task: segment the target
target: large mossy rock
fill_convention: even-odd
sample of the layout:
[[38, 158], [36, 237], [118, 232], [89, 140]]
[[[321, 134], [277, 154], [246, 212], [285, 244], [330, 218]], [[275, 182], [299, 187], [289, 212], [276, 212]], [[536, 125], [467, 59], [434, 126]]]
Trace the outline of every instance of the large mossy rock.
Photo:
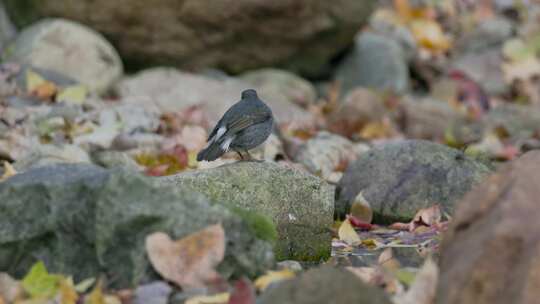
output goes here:
[[157, 231], [165, 231], [175, 240], [215, 223], [222, 223], [227, 239], [225, 259], [218, 267], [223, 276], [258, 275], [274, 262], [270, 243], [256, 238], [252, 228], [240, 217], [220, 205], [212, 205], [200, 194], [178, 187], [164, 187], [156, 184], [154, 180], [131, 171], [102, 169], [91, 165], [64, 164], [38, 168], [17, 175], [0, 184], [0, 271], [5, 271], [19, 278], [28, 271], [36, 260], [43, 260], [50, 271], [73, 275], [76, 281], [104, 273], [108, 275], [111, 284], [116, 287], [134, 286], [150, 279], [154, 274], [145, 254], [144, 241], [147, 234]]
[[406, 221], [410, 220], [418, 210], [434, 204], [439, 203], [445, 212], [453, 213], [455, 203], [478, 182], [491, 172], [490, 167], [484, 163], [465, 156], [461, 151], [439, 144], [422, 140], [405, 140], [384, 145], [373, 149], [361, 155], [354, 163], [350, 164], [339, 183], [336, 207], [337, 215], [342, 216], [348, 212], [351, 205], [360, 192], [369, 203], [374, 212], [375, 220], [379, 222]]
[[128, 2], [103, 0], [80, 0], [67, 2], [54, 0], [4, 0], [8, 11], [16, 25], [23, 26], [42, 17], [55, 16], [75, 20], [104, 33], [116, 45], [123, 57], [129, 61], [144, 64], [173, 65], [186, 69], [206, 67], [216, 67], [235, 73], [259, 67], [280, 66], [309, 76], [319, 75], [329, 68], [330, 59], [352, 43], [353, 36], [366, 21], [377, 1], [340, 0], [336, 1], [316, 0], [289, 0], [267, 1], [237, 0], [218, 1], [208, 0], [189, 0], [181, 1], [159, 0], [155, 1], [133, 0]]
[[285, 167], [275, 163], [243, 162], [238, 162], [211, 169], [189, 172], [162, 178], [163, 183], [176, 185], [203, 193], [211, 200], [258, 212], [272, 219], [278, 230], [278, 241], [275, 247], [275, 251], [278, 259], [318, 260], [328, 255], [330, 251], [331, 236], [329, 230], [332, 224], [334, 205], [334, 187], [320, 179], [305, 172]]
[[367, 304], [390, 304], [392, 302], [382, 289], [368, 285], [350, 271], [329, 266], [322, 266], [324, 267], [309, 270], [296, 278], [277, 283], [278, 285], [274, 287], [270, 287], [262, 295], [258, 303], [263, 304], [271, 304], [275, 303], [286, 304], [340, 304], [344, 303]]

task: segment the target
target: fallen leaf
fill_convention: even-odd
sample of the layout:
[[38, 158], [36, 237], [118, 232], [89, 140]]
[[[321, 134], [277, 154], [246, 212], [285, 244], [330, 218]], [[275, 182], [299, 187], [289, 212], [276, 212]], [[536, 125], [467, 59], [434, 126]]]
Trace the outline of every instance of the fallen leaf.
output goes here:
[[76, 285], [75, 286], [75, 290], [80, 293], [84, 293], [85, 292], [94, 284], [95, 280], [95, 278], [88, 278], [83, 280]]
[[451, 45], [449, 38], [445, 35], [442, 29], [438, 23], [432, 20], [424, 19], [414, 19], [409, 25], [412, 33], [418, 43], [422, 46], [432, 51], [439, 52], [443, 52], [449, 49]]
[[0, 273], [0, 298], [4, 300], [7, 303], [13, 303], [17, 297], [21, 294], [21, 283], [16, 280], [12, 278], [9, 274], [5, 273]]
[[69, 86], [64, 88], [59, 91], [56, 97], [56, 102], [64, 102], [72, 104], [83, 104], [87, 97], [88, 91], [86, 87], [82, 85], [75, 85], [73, 86]]
[[189, 299], [184, 302], [184, 304], [224, 304], [228, 303], [230, 297], [229, 293], [219, 293], [219, 294], [208, 296], [196, 296]]
[[371, 207], [369, 202], [365, 199], [362, 192], [360, 192], [355, 198], [351, 205], [350, 214], [356, 218], [357, 219], [365, 223], [371, 223], [373, 218], [373, 211]]
[[105, 301], [105, 297], [102, 290], [102, 280], [99, 280], [92, 291], [85, 299], [85, 304], [107, 304]]
[[39, 98], [40, 99], [49, 100], [56, 94], [58, 90], [57, 86], [53, 83], [46, 80], [38, 74], [29, 69], [26, 74], [27, 92]]
[[255, 290], [250, 280], [245, 278], [242, 278], [235, 283], [233, 291], [229, 299], [228, 304], [255, 304], [256, 300]]
[[398, 260], [393, 257], [393, 253], [392, 248], [387, 248], [383, 250], [383, 251], [379, 256], [378, 260], [378, 264], [382, 266], [384, 268], [388, 270], [396, 270], [400, 268], [401, 266]]
[[362, 221], [351, 215], [347, 215], [347, 218], [350, 222], [353, 227], [362, 229], [366, 230], [370, 230], [373, 229], [374, 225]]
[[9, 162], [5, 161], [3, 163], [4, 168], [4, 172], [2, 176], [0, 176], [0, 182], [1, 182], [16, 174], [17, 174], [17, 172]]
[[48, 273], [44, 264], [42, 261], [40, 261], [33, 265], [28, 274], [23, 278], [22, 282], [22, 286], [27, 293], [33, 298], [50, 298], [54, 296], [58, 291], [60, 281], [62, 277], [58, 275], [50, 274]]
[[431, 226], [439, 224], [441, 221], [442, 215], [439, 203], [427, 208], [424, 208], [418, 211], [409, 225], [409, 231], [413, 231], [419, 226]]
[[72, 278], [63, 278], [60, 282], [59, 288], [60, 302], [62, 304], [76, 304], [79, 297], [76, 290], [72, 280]]
[[438, 268], [435, 262], [431, 258], [427, 258], [423, 265], [416, 275], [414, 280], [405, 294], [399, 295], [393, 298], [395, 304], [430, 304], [434, 303], [438, 278]]
[[396, 230], [409, 231], [410, 227], [410, 223], [408, 223], [396, 222], [388, 226], [388, 228]]
[[341, 225], [338, 231], [338, 233], [339, 239], [345, 242], [350, 245], [353, 245], [358, 243], [361, 241], [358, 235], [358, 234], [353, 227], [350, 222], [347, 218]]
[[162, 232], [158, 232], [148, 235], [146, 239], [146, 250], [151, 263], [156, 271], [164, 278], [173, 282], [184, 289], [204, 287], [206, 282], [219, 276], [219, 275], [214, 269], [223, 259], [225, 251], [225, 234], [221, 224], [216, 224], [191, 234], [179, 240], [174, 241], [166, 234]]
[[295, 273], [292, 270], [288, 269], [282, 269], [284, 270], [276, 271], [269, 271], [264, 275], [256, 279], [254, 283], [256, 288], [261, 291], [264, 291], [270, 284], [281, 281], [289, 279], [295, 277]]

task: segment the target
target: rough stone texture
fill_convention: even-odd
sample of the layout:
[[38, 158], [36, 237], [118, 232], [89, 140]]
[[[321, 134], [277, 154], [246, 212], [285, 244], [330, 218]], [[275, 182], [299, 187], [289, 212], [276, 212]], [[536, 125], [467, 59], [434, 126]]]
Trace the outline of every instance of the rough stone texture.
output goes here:
[[331, 237], [327, 229], [332, 225], [333, 211], [334, 188], [318, 178], [301, 171], [292, 169], [270, 162], [261, 163], [257, 162], [238, 162], [211, 169], [189, 172], [161, 178], [163, 183], [177, 185], [203, 193], [213, 201], [221, 203], [229, 204], [249, 210], [254, 210], [272, 219], [278, 230], [278, 241], [275, 248], [278, 259], [316, 260], [329, 254]]
[[[252, 85], [234, 78], [228, 77], [217, 79], [206, 76], [183, 72], [170, 68], [152, 68], [125, 79], [118, 84], [117, 89], [122, 97], [132, 99], [148, 98], [155, 103], [164, 112], [178, 111], [193, 105], [202, 105], [208, 117], [212, 126], [218, 121], [229, 107], [240, 100], [241, 92], [245, 89], [252, 88], [259, 89]], [[271, 108], [278, 123], [294, 121], [298, 123], [311, 124], [314, 120], [313, 115], [296, 105], [289, 102], [282, 93], [273, 91], [261, 97]]]
[[500, 47], [501, 44], [513, 35], [513, 25], [511, 21], [503, 17], [493, 17], [481, 21], [469, 32], [462, 36], [456, 43], [456, 51], [461, 53], [466, 52], [481, 52], [487, 49]]
[[210, 205], [202, 195], [177, 187], [165, 187], [156, 185], [154, 180], [127, 170], [107, 170], [90, 165], [55, 165], [32, 170], [14, 176], [0, 184], [0, 269], [20, 278], [38, 258], [43, 260], [49, 271], [73, 275], [76, 282], [103, 273], [109, 275], [109, 283], [116, 288], [134, 286], [152, 279], [154, 275], [145, 253], [144, 240], [147, 234], [157, 231], [164, 231], [176, 239], [221, 221], [226, 233], [227, 243], [225, 260], [219, 266], [220, 271], [226, 278], [232, 274], [254, 276], [271, 266], [273, 258], [270, 244], [257, 238], [248, 224], [237, 215], [218, 205]]
[[261, 304], [271, 304], [275, 303], [286, 304], [341, 304], [345, 303], [366, 304], [388, 304], [392, 303], [383, 290], [376, 287], [369, 286], [356, 276], [347, 270], [328, 266], [323, 267], [310, 270], [293, 279], [283, 281], [274, 287], [269, 287], [262, 295], [259, 300]]
[[451, 67], [462, 71], [476, 82], [481, 85], [484, 90], [490, 95], [502, 94], [508, 92], [510, 87], [505, 81], [502, 69], [503, 57], [499, 48], [493, 48], [479, 52], [471, 52], [458, 55], [451, 63]]
[[58, 72], [67, 75], [88, 86], [90, 90], [100, 93], [108, 89], [123, 73], [123, 66], [120, 58], [115, 49], [100, 34], [85, 26], [68, 20], [60, 19], [45, 19], [25, 28], [5, 50], [3, 56], [5, 60], [12, 61]]
[[330, 58], [349, 45], [355, 33], [367, 19], [376, 1], [340, 0], [336, 1], [316, 0], [283, 0], [273, 1], [229, 0], [216, 2], [211, 0], [194, 0], [178, 1], [160, 0], [150, 3], [143, 0], [127, 1], [89, 0], [72, 1], [68, 4], [54, 0], [6, 0], [8, 11], [19, 26], [44, 16], [59, 16], [79, 21], [103, 33], [113, 41], [124, 58], [144, 64], [173, 65], [188, 69], [206, 67], [218, 67], [234, 73], [265, 66], [281, 66], [308, 76], [319, 75], [327, 69]]
[[330, 131], [351, 138], [356, 134], [366, 125], [370, 122], [380, 121], [385, 113], [385, 108], [382, 99], [374, 91], [364, 88], [355, 88], [345, 96], [344, 100], [334, 112], [328, 117], [328, 127]]
[[347, 92], [357, 86], [367, 87], [384, 90], [386, 89], [398, 92], [402, 92], [408, 89], [409, 83], [409, 74], [407, 64], [406, 55], [400, 44], [394, 40], [383, 35], [369, 32], [363, 32], [356, 37], [353, 51], [347, 57], [339, 67], [336, 74], [336, 79], [339, 80], [342, 86], [342, 92]]
[[433, 140], [438, 140], [444, 138], [448, 129], [457, 122], [462, 122], [467, 117], [454, 109], [446, 102], [429, 98], [404, 97], [401, 101], [399, 106], [400, 110], [396, 120], [400, 125], [400, 129], [404, 131], [407, 137], [411, 138]]
[[476, 183], [482, 180], [490, 170], [485, 164], [475, 161], [464, 155], [461, 151], [428, 141], [420, 140], [404, 140], [391, 143], [375, 148], [363, 154], [347, 168], [339, 184], [336, 208], [337, 216], [343, 216], [347, 213], [353, 200], [362, 191], [364, 198], [370, 203], [373, 210], [376, 222], [409, 221], [419, 209], [440, 203], [444, 211], [453, 214], [454, 204]]
[[540, 207], [538, 199], [540, 196], [539, 177], [540, 167], [540, 151], [532, 151], [502, 168], [474, 190], [467, 194], [458, 205], [453, 221], [443, 240], [440, 264], [440, 277], [438, 286], [437, 303], [442, 304], [460, 303], [459, 304], [537, 303], [540, 296], [540, 238], [537, 232], [540, 231]]
[[290, 102], [298, 105], [304, 107], [314, 104], [316, 100], [316, 91], [313, 85], [306, 80], [290, 72], [277, 69], [267, 68], [264, 69], [252, 71], [242, 74], [240, 78], [246, 82], [260, 88], [260, 95], [264, 98], [266, 94], [272, 96], [281, 94]]

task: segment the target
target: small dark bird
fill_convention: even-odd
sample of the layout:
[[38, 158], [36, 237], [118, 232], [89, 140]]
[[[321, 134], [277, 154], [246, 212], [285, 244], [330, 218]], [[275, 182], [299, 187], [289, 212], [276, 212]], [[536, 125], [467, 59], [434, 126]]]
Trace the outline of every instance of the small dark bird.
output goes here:
[[269, 136], [272, 132], [274, 119], [270, 108], [262, 101], [259, 98], [256, 91], [252, 89], [242, 91], [241, 100], [228, 109], [211, 132], [207, 140], [208, 146], [197, 154], [197, 161], [213, 161], [232, 149], [239, 154], [242, 160], [246, 159], [241, 152], [245, 152], [250, 160], [252, 158], [248, 150], [256, 147], [263, 143]]

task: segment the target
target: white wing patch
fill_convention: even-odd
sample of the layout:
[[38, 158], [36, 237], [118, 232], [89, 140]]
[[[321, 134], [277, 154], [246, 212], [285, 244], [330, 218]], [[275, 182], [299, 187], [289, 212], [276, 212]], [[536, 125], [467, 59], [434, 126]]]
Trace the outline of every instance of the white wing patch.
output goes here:
[[234, 136], [232, 136], [228, 138], [222, 143], [221, 147], [223, 151], [227, 152], [229, 150], [230, 146], [230, 145], [234, 139]]
[[226, 131], [227, 130], [225, 126], [220, 127], [217, 131], [217, 134], [215, 136], [215, 140], [218, 140]]

